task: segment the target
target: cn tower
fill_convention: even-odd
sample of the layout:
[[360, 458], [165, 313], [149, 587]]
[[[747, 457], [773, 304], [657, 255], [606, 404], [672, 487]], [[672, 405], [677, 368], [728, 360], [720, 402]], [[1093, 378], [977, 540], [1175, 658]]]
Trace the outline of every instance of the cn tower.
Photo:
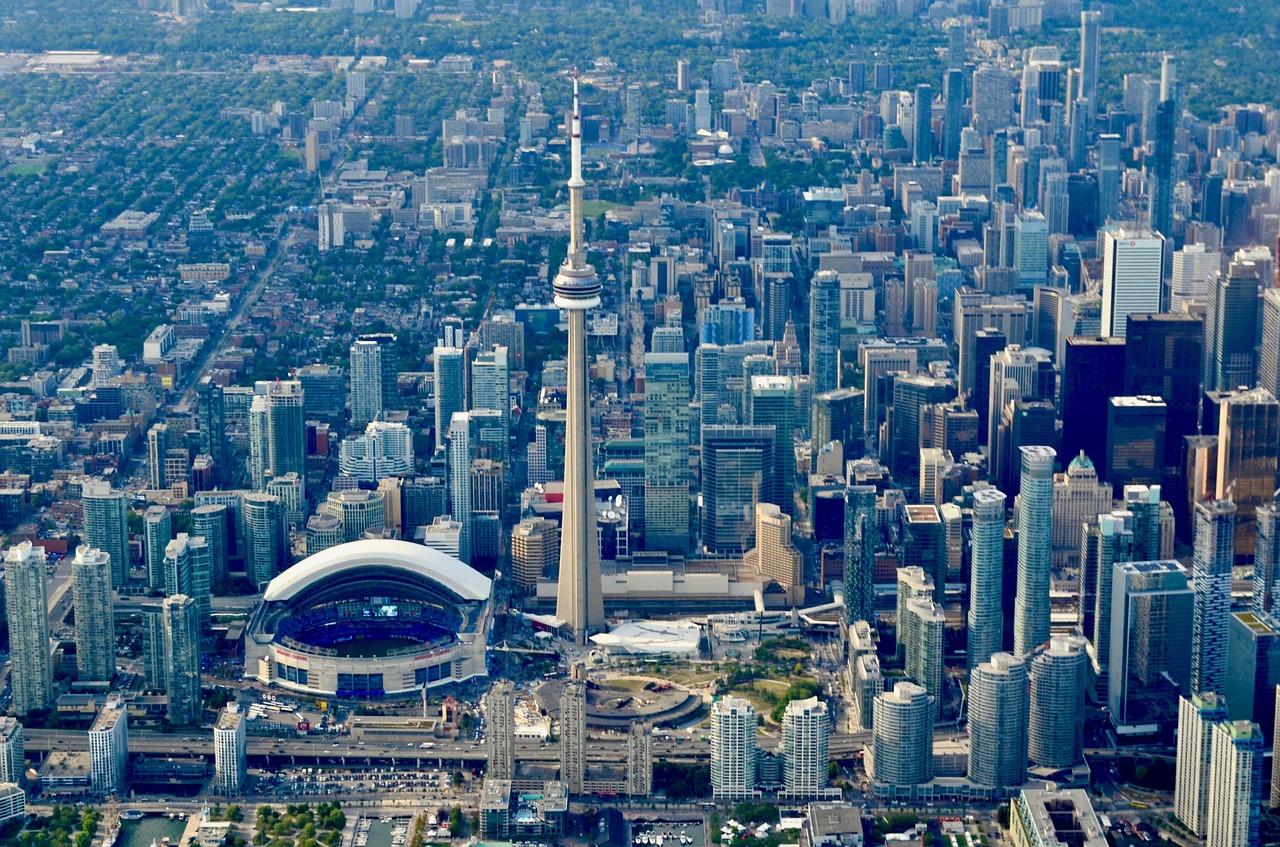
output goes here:
[[587, 311], [600, 305], [601, 286], [593, 268], [586, 263], [584, 246], [581, 123], [576, 72], [573, 84], [573, 110], [571, 123], [570, 234], [567, 257], [553, 283], [555, 305], [568, 312], [568, 370], [563, 517], [556, 616], [568, 623], [575, 644], [586, 645], [590, 634], [603, 630], [604, 617], [594, 501], [590, 422], [588, 404], [588, 369], [585, 320]]

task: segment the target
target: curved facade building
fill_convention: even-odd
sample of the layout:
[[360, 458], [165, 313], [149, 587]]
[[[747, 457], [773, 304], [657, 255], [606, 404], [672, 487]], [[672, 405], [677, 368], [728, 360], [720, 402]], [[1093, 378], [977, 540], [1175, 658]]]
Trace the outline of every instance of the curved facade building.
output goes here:
[[1085, 639], [1078, 636], [1053, 637], [1030, 657], [1029, 680], [1028, 756], [1035, 765], [1044, 769], [1058, 769], [1071, 768], [1083, 761], [1083, 726], [1086, 662]]
[[392, 696], [487, 675], [484, 652], [491, 623], [491, 581], [450, 555], [426, 547], [397, 540], [363, 540], [337, 545], [309, 557], [270, 582], [246, 633], [246, 676], [306, 694], [368, 698]]
[[1018, 561], [1014, 622], [1014, 654], [1023, 657], [1049, 640], [1050, 632], [1050, 582], [1051, 570], [1053, 485], [1055, 449], [1045, 446], [1021, 447], [1021, 476], [1018, 500]]
[[971, 535], [970, 600], [968, 615], [967, 657], [970, 668], [975, 668], [1001, 650], [1005, 620], [1002, 607], [1004, 556], [1005, 511], [1006, 495], [995, 489], [980, 489], [973, 493], [973, 517]]
[[1000, 651], [971, 670], [968, 709], [968, 729], [970, 740], [968, 774], [969, 780], [981, 786], [1001, 788], [1022, 785], [1026, 776], [1028, 721], [1028, 679], [1026, 662]]
[[932, 743], [933, 707], [928, 692], [921, 686], [908, 682], [898, 682], [891, 691], [882, 693], [875, 698], [874, 705], [872, 759], [870, 774], [875, 781], [893, 786], [913, 785], [929, 781], [932, 777]]

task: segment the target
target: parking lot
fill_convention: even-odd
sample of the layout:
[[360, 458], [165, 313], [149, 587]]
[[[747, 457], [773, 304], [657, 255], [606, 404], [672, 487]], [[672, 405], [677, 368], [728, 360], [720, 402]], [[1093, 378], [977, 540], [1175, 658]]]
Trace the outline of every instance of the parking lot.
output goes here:
[[347, 796], [364, 794], [379, 795], [407, 793], [442, 799], [453, 799], [460, 796], [466, 785], [466, 773], [461, 787], [454, 787], [453, 771], [437, 769], [368, 768], [353, 770], [336, 770], [331, 768], [297, 767], [285, 769], [275, 773], [257, 775], [257, 793], [268, 796], [289, 797]]

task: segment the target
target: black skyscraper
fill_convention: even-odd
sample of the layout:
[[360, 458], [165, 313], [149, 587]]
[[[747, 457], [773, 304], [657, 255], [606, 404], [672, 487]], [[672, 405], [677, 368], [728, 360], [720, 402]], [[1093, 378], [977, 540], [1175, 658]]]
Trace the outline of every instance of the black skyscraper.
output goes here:
[[1161, 397], [1167, 405], [1165, 452], [1165, 467], [1181, 467], [1184, 437], [1196, 433], [1199, 410], [1202, 354], [1202, 321], [1197, 317], [1183, 313], [1179, 314], [1130, 314], [1128, 320], [1124, 359], [1124, 394], [1129, 395], [1148, 395]]
[[1125, 354], [1125, 338], [1077, 336], [1066, 339], [1060, 400], [1063, 425], [1060, 455], [1073, 456], [1082, 451], [1100, 465], [1105, 458], [1108, 399], [1123, 393]]

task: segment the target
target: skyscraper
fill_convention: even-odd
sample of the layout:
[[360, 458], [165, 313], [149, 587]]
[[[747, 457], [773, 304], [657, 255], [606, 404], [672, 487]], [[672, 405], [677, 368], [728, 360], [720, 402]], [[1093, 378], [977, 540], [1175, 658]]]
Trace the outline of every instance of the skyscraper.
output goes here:
[[83, 535], [84, 543], [109, 555], [112, 566], [112, 585], [117, 588], [124, 586], [129, 579], [128, 504], [123, 492], [113, 490], [108, 482], [96, 479], [85, 481], [82, 487]]
[[823, 270], [815, 274], [810, 284], [809, 343], [809, 372], [813, 382], [813, 390], [815, 394], [832, 391], [840, 388], [840, 366], [841, 287], [839, 275], [835, 271]]
[[213, 463], [215, 479], [222, 484], [229, 482], [231, 474], [230, 462], [228, 457], [224, 400], [222, 387], [209, 374], [201, 377], [197, 385], [197, 425], [199, 433], [199, 453], [210, 456]]
[[156, 588], [163, 585], [163, 564], [165, 548], [172, 538], [172, 527], [169, 511], [165, 506], [155, 505], [148, 507], [143, 517], [144, 533], [144, 556], [147, 575], [148, 587]]
[[965, 85], [963, 69], [953, 66], [946, 71], [943, 78], [943, 95], [945, 108], [943, 130], [943, 157], [948, 161], [958, 161], [960, 153], [965, 95]]
[[884, 692], [875, 697], [870, 766], [867, 771], [874, 781], [893, 786], [907, 786], [929, 781], [933, 777], [932, 730], [934, 709], [928, 693], [923, 687], [910, 682], [897, 682], [891, 691]]
[[0, 783], [20, 783], [25, 775], [25, 754], [24, 727], [14, 717], [0, 717]]
[[1164, 235], [1172, 234], [1173, 218], [1173, 168], [1176, 128], [1179, 117], [1177, 101], [1175, 64], [1172, 57], [1166, 54], [1163, 58], [1159, 98], [1155, 113], [1154, 151], [1152, 173], [1149, 179], [1149, 193], [1148, 224], [1151, 230]]
[[1083, 761], [1083, 724], [1086, 664], [1085, 638], [1076, 636], [1061, 636], [1050, 639], [1030, 656], [1029, 685], [1028, 757], [1038, 768], [1054, 770], [1073, 767]]
[[785, 514], [792, 514], [794, 507], [795, 456], [794, 449], [795, 405], [795, 379], [787, 376], [752, 376], [746, 395], [747, 422], [753, 426], [773, 426], [775, 435], [773, 458], [773, 478], [770, 484], [778, 506]]
[[847, 486], [845, 492], [844, 564], [846, 618], [849, 623], [856, 621], [873, 621], [875, 615], [874, 592], [875, 570], [875, 557], [879, 532], [876, 521], [876, 488], [870, 485], [853, 484]]
[[[1115, 562], [1111, 567], [1110, 579], [1099, 588], [1109, 588], [1111, 616], [1108, 644], [1110, 652], [1107, 680], [1107, 702], [1113, 723], [1116, 727], [1157, 725], [1172, 729], [1177, 717], [1173, 710], [1180, 684], [1187, 680], [1190, 667], [1190, 647], [1185, 636], [1185, 621], [1193, 615], [1193, 594], [1185, 567], [1173, 560]], [[1178, 682], [1170, 686], [1170, 678]]]
[[973, 515], [970, 539], [970, 584], [969, 591], [967, 661], [971, 669], [986, 662], [995, 654], [1000, 652], [1003, 638], [1004, 616], [1002, 611], [1004, 552], [1005, 508], [1006, 497], [1002, 492], [990, 488], [976, 490], [973, 495]]
[[454, 413], [466, 411], [466, 376], [464, 351], [459, 347], [441, 345], [435, 346], [433, 356], [434, 379], [436, 450], [446, 449], [447, 435]]
[[927, 84], [919, 84], [915, 87], [914, 98], [914, 111], [913, 142], [912, 146], [914, 161], [918, 163], [930, 163], [933, 157], [934, 140], [932, 126], [932, 114], [933, 94], [932, 87]]
[[1205, 299], [1209, 292], [1209, 282], [1221, 271], [1222, 255], [1219, 251], [1210, 251], [1203, 243], [1187, 244], [1172, 254], [1172, 276], [1170, 286], [1170, 311], [1176, 314], [1184, 313], [1184, 304], [1190, 301]]
[[899, 638], [905, 638], [905, 668], [907, 677], [924, 687], [930, 694], [933, 716], [937, 718], [942, 702], [945, 677], [944, 640], [946, 617], [944, 607], [934, 601], [931, 595], [909, 600], [905, 606], [905, 619], [899, 629]]
[[601, 286], [594, 271], [586, 262], [582, 211], [584, 181], [581, 174], [581, 119], [575, 75], [571, 141], [571, 174], [568, 184], [570, 199], [570, 238], [565, 262], [553, 283], [556, 306], [568, 312], [568, 381], [566, 400], [565, 484], [560, 575], [556, 615], [567, 622], [576, 643], [585, 645], [590, 634], [604, 625], [598, 549], [596, 543], [589, 399], [589, 380], [585, 323], [586, 312], [600, 305]]
[[351, 384], [351, 415], [353, 425], [359, 427], [379, 419], [383, 410], [383, 403], [381, 379], [383, 347], [374, 340], [358, 340], [350, 346], [349, 361]]
[[632, 797], [648, 797], [653, 791], [653, 736], [649, 726], [638, 720], [633, 720], [629, 727], [627, 739], [627, 794]]
[[53, 698], [51, 651], [49, 641], [49, 614], [45, 574], [46, 562], [44, 548], [32, 546], [28, 540], [8, 548], [4, 562], [4, 578], [6, 613], [10, 639], [12, 711], [21, 718], [31, 712], [48, 708]]
[[690, 507], [688, 469], [689, 461], [690, 387], [688, 355], [682, 353], [649, 353], [645, 355], [644, 458], [645, 479], [644, 508], [646, 549], [685, 553], [689, 545], [689, 519]]
[[113, 600], [113, 590], [111, 585], [112, 567], [109, 554], [83, 545], [77, 548], [72, 564], [73, 594], [76, 629], [77, 678], [81, 682], [111, 682], [115, 673], [115, 634]]
[[1185, 437], [1196, 434], [1199, 416], [1203, 329], [1201, 320], [1189, 314], [1157, 314], [1133, 313], [1128, 316], [1128, 330], [1124, 346], [1124, 370], [1123, 393], [1130, 396], [1148, 395], [1161, 397], [1166, 403], [1165, 449], [1163, 461], [1164, 467], [1175, 468], [1181, 464]]
[[1125, 338], [1127, 331], [1127, 315], [1134, 313], [1153, 313], [1161, 311], [1162, 268], [1164, 240], [1160, 232], [1116, 230], [1104, 231], [1102, 281], [1102, 336]]
[[1020, 785], [1025, 781], [1027, 761], [1029, 694], [1026, 662], [1004, 652], [998, 652], [972, 667], [968, 692], [968, 730], [970, 742], [968, 779], [979, 785], [996, 788], [1005, 788]]
[[1022, 448], [1021, 489], [1018, 500], [1018, 570], [1014, 625], [1014, 652], [1017, 657], [1025, 656], [1048, 640], [1050, 629], [1050, 611], [1049, 600], [1052, 542], [1053, 471], [1056, 452], [1050, 447], [1035, 446]]
[[1195, 593], [1190, 689], [1194, 691], [1226, 691], [1228, 618], [1230, 613], [1231, 575], [1234, 562], [1237, 507], [1230, 499], [1199, 502], [1195, 508], [1193, 535], [1193, 574]]
[[1060, 404], [1062, 422], [1062, 450], [1064, 455], [1074, 456], [1082, 452], [1098, 463], [1106, 454], [1106, 432], [1100, 422], [1105, 421], [1108, 401], [1111, 396], [1123, 393], [1126, 350], [1126, 339], [1111, 337], [1073, 336], [1067, 338], [1064, 350]]
[[246, 717], [237, 703], [229, 703], [220, 713], [213, 732], [215, 763], [214, 787], [218, 793], [230, 797], [240, 795], [247, 772], [246, 743]]
[[1274, 501], [1277, 458], [1280, 453], [1280, 402], [1265, 389], [1257, 388], [1232, 394], [1223, 401], [1219, 410], [1216, 491], [1217, 499], [1230, 498], [1238, 508], [1235, 543], [1235, 555], [1242, 558], [1254, 553], [1255, 537], [1255, 513], [1258, 505]]
[[306, 477], [306, 429], [303, 408], [304, 398], [301, 383], [295, 380], [279, 380], [265, 384], [266, 412], [267, 470], [271, 476], [281, 476], [293, 472], [303, 481]]
[[458, 558], [470, 564], [472, 551], [472, 531], [471, 472], [472, 454], [471, 435], [471, 412], [455, 412], [449, 426], [447, 442], [450, 506], [452, 518], [460, 524]]
[[515, 770], [514, 745], [514, 728], [515, 695], [513, 684], [507, 680], [496, 680], [485, 697], [485, 717], [487, 722], [486, 739], [487, 756], [486, 777], [492, 779], [513, 779]]
[[784, 711], [782, 725], [783, 787], [788, 799], [815, 798], [822, 795], [829, 781], [829, 753], [830, 723], [827, 705], [815, 696], [802, 700], [791, 700]]
[[127, 712], [122, 701], [113, 698], [102, 706], [88, 732], [91, 772], [91, 782], [93, 793], [101, 797], [117, 794], [123, 795], [128, 761], [128, 749]]
[[195, 600], [199, 609], [202, 626], [208, 626], [211, 603], [211, 552], [204, 538], [180, 533], [166, 547], [163, 566], [164, 570], [163, 585], [167, 594], [186, 594]]
[[199, 724], [202, 712], [202, 702], [200, 668], [200, 623], [198, 607], [194, 598], [179, 594], [165, 598], [162, 604], [162, 619], [165, 679], [168, 698], [167, 720], [174, 726], [190, 726]]
[[471, 363], [471, 410], [489, 409], [499, 412], [501, 444], [498, 457], [505, 462], [509, 460], [510, 407], [509, 366], [508, 348], [496, 345], [486, 351], [480, 352]]
[[775, 430], [774, 426], [739, 426], [713, 425], [702, 427], [702, 492], [701, 543], [704, 548], [713, 552], [743, 554], [754, 545], [754, 515], [757, 502], [771, 502], [775, 497], [773, 487], [776, 477], [774, 472]]
[[1267, 612], [1273, 615], [1280, 615], [1280, 502], [1274, 501], [1257, 506], [1255, 517], [1255, 544], [1252, 610], [1256, 612]]
[[1233, 612], [1229, 617], [1227, 657], [1228, 671], [1226, 675], [1225, 694], [1228, 706], [1228, 717], [1233, 720], [1249, 720], [1258, 724], [1266, 741], [1273, 741], [1275, 732], [1274, 715], [1275, 686], [1280, 683], [1280, 622], [1268, 612]]
[[1089, 102], [1093, 106], [1086, 115], [1073, 115], [1073, 120], [1084, 120], [1092, 133], [1093, 110], [1099, 102], [1100, 56], [1101, 44], [1102, 13], [1098, 11], [1081, 11], [1080, 75], [1078, 97]]
[[755, 547], [744, 556], [744, 563], [750, 568], [754, 568], [763, 577], [772, 581], [787, 594], [788, 602], [793, 605], [802, 605], [804, 597], [804, 580], [803, 557], [792, 543], [791, 536], [792, 522], [790, 516], [783, 514], [775, 504], [759, 503], [755, 509]]
[[571, 681], [564, 685], [560, 707], [561, 734], [560, 753], [560, 779], [566, 786], [570, 794], [580, 794], [584, 792], [586, 733], [586, 691], [585, 682]]
[[1216, 692], [1203, 692], [1179, 698], [1176, 772], [1174, 806], [1177, 817], [1196, 837], [1203, 837], [1205, 833], [1209, 792], [1208, 787], [1211, 760], [1212, 730], [1215, 725], [1227, 719], [1226, 701]]
[[279, 498], [269, 494], [252, 492], [243, 495], [241, 508], [244, 533], [244, 564], [246, 575], [260, 590], [276, 576], [279, 571], [285, 548], [283, 512]]
[[1254, 385], [1256, 372], [1255, 351], [1257, 336], [1259, 275], [1255, 264], [1232, 262], [1227, 273], [1215, 273], [1210, 280], [1204, 325], [1203, 390], [1229, 391]]
[[215, 587], [227, 580], [230, 543], [228, 521], [229, 511], [226, 505], [209, 503], [197, 506], [191, 510], [191, 535], [204, 538], [209, 550], [209, 563], [211, 583]]
[[712, 796], [718, 801], [735, 801], [754, 796], [757, 771], [757, 756], [756, 739], [757, 723], [755, 709], [748, 700], [729, 696], [721, 698], [712, 703], [710, 720], [711, 772]]
[[1206, 829], [1206, 847], [1249, 847], [1260, 843], [1259, 836], [1262, 805], [1265, 801], [1263, 793], [1264, 744], [1261, 732], [1256, 724], [1248, 721], [1225, 721], [1213, 725], [1208, 788]]

